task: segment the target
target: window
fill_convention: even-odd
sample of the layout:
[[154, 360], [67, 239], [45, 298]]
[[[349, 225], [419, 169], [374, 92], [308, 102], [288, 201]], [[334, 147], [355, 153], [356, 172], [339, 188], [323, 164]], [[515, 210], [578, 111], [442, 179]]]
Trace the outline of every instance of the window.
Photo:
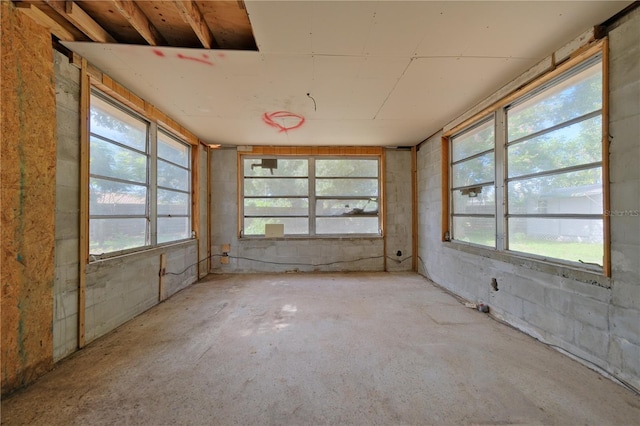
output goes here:
[[283, 224], [285, 235], [380, 235], [379, 196], [380, 192], [379, 167], [379, 158], [329, 157], [264, 157], [242, 156], [243, 176], [242, 202], [243, 212], [242, 235], [251, 236], [265, 235], [265, 224]]
[[[94, 257], [186, 238], [190, 238], [190, 146], [164, 131], [158, 131], [157, 126], [94, 89], [90, 97], [89, 228], [89, 252]], [[151, 136], [157, 134], [157, 139]]]
[[604, 233], [603, 122], [603, 68], [601, 54], [597, 53], [581, 63], [563, 72], [520, 97], [498, 108], [489, 116], [479, 119], [475, 123], [447, 136], [449, 159], [449, 228], [453, 240], [541, 258], [592, 266], [604, 266]]

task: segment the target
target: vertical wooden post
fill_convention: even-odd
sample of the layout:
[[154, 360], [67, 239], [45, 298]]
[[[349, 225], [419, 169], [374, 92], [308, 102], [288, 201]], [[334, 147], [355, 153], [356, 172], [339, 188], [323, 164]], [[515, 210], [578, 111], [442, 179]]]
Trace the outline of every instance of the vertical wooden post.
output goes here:
[[387, 224], [386, 211], [387, 202], [386, 197], [386, 153], [385, 149], [382, 149], [380, 155], [380, 168], [379, 172], [380, 188], [380, 197], [382, 201], [380, 206], [381, 210], [381, 228], [383, 240], [383, 270], [387, 272], [387, 247], [386, 224]]
[[196, 241], [196, 279], [200, 279], [200, 257], [201, 253], [199, 241], [201, 237], [200, 232], [200, 160], [200, 143], [196, 145], [191, 145], [191, 188], [192, 202], [191, 206], [192, 222], [192, 235], [195, 235]]
[[208, 256], [207, 265], [207, 271], [210, 272], [212, 268], [211, 253], [212, 236], [211, 235], [212, 230], [211, 229], [212, 224], [211, 213], [211, 148], [207, 146], [205, 148], [206, 152], [207, 170], [207, 175], [206, 179], [207, 185], [207, 194], [206, 198], [207, 206], [207, 213], [206, 217], [207, 223], [207, 258]]
[[88, 263], [89, 247], [89, 164], [90, 156], [89, 149], [90, 91], [90, 77], [87, 71], [87, 61], [84, 57], [81, 61], [80, 84], [80, 184], [79, 253], [78, 312], [78, 347], [81, 348], [86, 345], [85, 334], [86, 294], [86, 267]]
[[604, 246], [603, 255], [603, 274], [609, 278], [611, 275], [611, 258], [610, 215], [610, 189], [609, 146], [609, 48], [608, 38], [604, 38], [602, 44], [602, 69], [603, 73], [602, 88], [602, 158], [603, 204], [604, 211], [603, 222], [603, 242]]
[[417, 147], [413, 146], [411, 149], [411, 179], [412, 201], [412, 271], [417, 272], [418, 270], [418, 258], [419, 254], [418, 249], [418, 198], [417, 165]]

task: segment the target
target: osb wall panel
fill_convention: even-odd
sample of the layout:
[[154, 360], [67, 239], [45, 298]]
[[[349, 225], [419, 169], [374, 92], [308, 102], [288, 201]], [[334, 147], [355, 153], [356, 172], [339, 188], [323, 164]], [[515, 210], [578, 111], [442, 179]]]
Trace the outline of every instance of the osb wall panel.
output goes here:
[[0, 160], [1, 238], [2, 243], [1, 272], [2, 299], [1, 306], [1, 352], [2, 395], [31, 382], [52, 367], [52, 341], [54, 254], [54, 237], [56, 128], [53, 59], [50, 33], [36, 24], [16, 9], [11, 2], [1, 1], [1, 111], [0, 116], [1, 132]]

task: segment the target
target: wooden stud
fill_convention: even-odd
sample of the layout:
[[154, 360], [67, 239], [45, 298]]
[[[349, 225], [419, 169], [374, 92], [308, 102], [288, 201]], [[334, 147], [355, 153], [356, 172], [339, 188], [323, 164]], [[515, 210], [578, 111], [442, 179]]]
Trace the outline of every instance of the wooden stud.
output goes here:
[[159, 290], [158, 297], [160, 302], [164, 301], [166, 297], [165, 294], [165, 284], [166, 262], [166, 253], [161, 253], [160, 258], [159, 284]]
[[140, 8], [134, 1], [126, 0], [112, 0], [116, 8], [121, 14], [151, 46], [168, 45], [165, 39], [151, 22]]
[[380, 148], [379, 165], [380, 192], [379, 196], [382, 201], [379, 205], [381, 215], [380, 220], [381, 234], [383, 238], [383, 270], [387, 272], [387, 247], [386, 224], [387, 220], [386, 211], [386, 206], [387, 202], [386, 197], [386, 156], [383, 148]]
[[[237, 214], [237, 234], [238, 238], [242, 238], [243, 220], [243, 189], [244, 187], [243, 182], [244, 178], [243, 163], [243, 153], [238, 152], [237, 157], [237, 198], [237, 207], [238, 205]], [[209, 179], [211, 178], [209, 175]]]
[[211, 259], [211, 246], [212, 242], [211, 229], [212, 224], [211, 215], [211, 148], [205, 147], [206, 152], [207, 170], [207, 175], [206, 179], [207, 185], [207, 213], [206, 217], [207, 223], [207, 265], [207, 271], [211, 271], [212, 264]]
[[[117, 43], [117, 41], [103, 28], [85, 12], [82, 8], [72, 1], [67, 1], [64, 6], [63, 15], [66, 18], [91, 39], [96, 42], [109, 43]], [[45, 0], [49, 5], [57, 3], [49, 0]], [[55, 9], [60, 13], [56, 7]]]
[[17, 5], [20, 11], [21, 11], [40, 25], [48, 29], [53, 34], [61, 40], [66, 41], [75, 41], [74, 35], [52, 18], [35, 6], [27, 3], [19, 3]]
[[205, 20], [200, 10], [195, 2], [190, 0], [184, 1], [176, 0], [174, 2], [178, 9], [184, 21], [189, 24], [201, 42], [205, 49], [217, 48], [218, 45]]
[[86, 267], [89, 262], [89, 161], [90, 157], [89, 148], [89, 143], [90, 97], [90, 78], [87, 72], [88, 67], [86, 59], [83, 58], [81, 63], [80, 84], [80, 115], [81, 119], [80, 124], [80, 196], [79, 233], [79, 272], [78, 295], [78, 347], [81, 348], [85, 346], [86, 286]]
[[610, 223], [610, 205], [610, 178], [609, 155], [609, 92], [610, 88], [609, 83], [609, 47], [608, 38], [602, 39], [602, 67], [603, 73], [602, 96], [602, 165], [603, 197], [603, 207], [604, 211], [603, 222], [603, 242], [604, 246], [603, 257], [603, 274], [607, 277], [611, 277], [611, 246]]
[[441, 193], [442, 201], [442, 236], [441, 234], [442, 241], [447, 241], [449, 240], [445, 237], [448, 232], [451, 236], [449, 219], [450, 201], [449, 188], [450, 184], [449, 179], [449, 138], [443, 136], [441, 140], [441, 164], [442, 186], [442, 195]]
[[200, 149], [199, 145], [191, 145], [191, 164], [192, 170], [191, 177], [192, 183], [191, 187], [192, 197], [192, 203], [191, 207], [192, 215], [192, 229], [196, 238], [196, 248], [197, 256], [196, 275], [199, 280], [200, 276], [200, 257], [201, 253], [199, 241], [201, 237], [200, 232], [200, 167], [199, 169], [200, 161]]
[[417, 146], [411, 146], [411, 180], [412, 202], [412, 269], [414, 272], [418, 272], [418, 255], [419, 257], [418, 248], [418, 193], [417, 170]]

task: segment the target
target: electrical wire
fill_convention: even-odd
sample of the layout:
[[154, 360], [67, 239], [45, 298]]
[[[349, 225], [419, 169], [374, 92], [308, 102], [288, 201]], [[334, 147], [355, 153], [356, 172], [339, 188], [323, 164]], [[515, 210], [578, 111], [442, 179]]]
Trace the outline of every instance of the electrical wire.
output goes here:
[[313, 101], [314, 105], [314, 111], [317, 111], [317, 106], [316, 101], [310, 94], [310, 93], [305, 94]]

